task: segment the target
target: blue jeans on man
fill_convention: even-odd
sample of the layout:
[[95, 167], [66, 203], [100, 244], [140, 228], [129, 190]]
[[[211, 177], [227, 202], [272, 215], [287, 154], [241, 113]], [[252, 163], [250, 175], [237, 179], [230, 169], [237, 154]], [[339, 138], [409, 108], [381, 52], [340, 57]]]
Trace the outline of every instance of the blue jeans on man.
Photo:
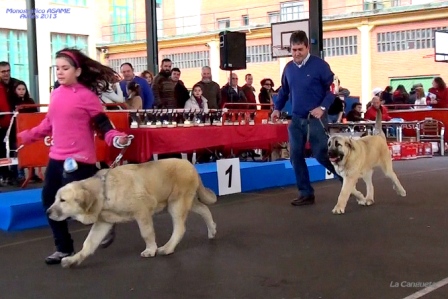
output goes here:
[[307, 141], [308, 127], [310, 131], [309, 140], [311, 147], [313, 157], [323, 166], [335, 175], [335, 177], [342, 181], [341, 177], [335, 173], [335, 170], [328, 157], [328, 137], [326, 133], [326, 130], [323, 125], [328, 121], [325, 114], [322, 117], [322, 122], [318, 119], [311, 117], [310, 119], [293, 116], [288, 129], [290, 146], [290, 160], [295, 173], [298, 190], [299, 190], [301, 199], [309, 199], [309, 204], [314, 203], [314, 190], [311, 185], [308, 168], [305, 159], [305, 145]]

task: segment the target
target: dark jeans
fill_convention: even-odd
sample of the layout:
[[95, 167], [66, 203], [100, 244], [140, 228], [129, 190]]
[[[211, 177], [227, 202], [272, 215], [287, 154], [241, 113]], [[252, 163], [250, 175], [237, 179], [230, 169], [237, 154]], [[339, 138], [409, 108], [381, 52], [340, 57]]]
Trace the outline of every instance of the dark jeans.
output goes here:
[[[313, 156], [320, 164], [333, 173], [334, 173], [337, 178], [342, 181], [342, 178], [337, 175], [333, 166], [329, 160], [328, 155], [328, 138], [322, 124], [319, 119], [311, 118], [309, 119], [293, 116], [292, 121], [288, 128], [290, 145], [290, 158], [296, 177], [297, 186], [301, 196], [307, 196], [314, 195], [314, 190], [311, 185], [309, 174], [305, 159], [305, 145], [307, 140], [308, 122], [309, 122], [310, 135], [309, 139]], [[324, 114], [322, 121], [325, 124], [327, 120]]]
[[[56, 194], [59, 189], [69, 183], [75, 181], [83, 180], [92, 176], [98, 171], [98, 169], [95, 164], [90, 164], [78, 163], [78, 169], [71, 173], [64, 173], [63, 166], [64, 161], [61, 161], [50, 159], [46, 169], [44, 184], [42, 191], [42, 200], [43, 206], [46, 210], [54, 203]], [[61, 221], [55, 221], [47, 218], [53, 233], [54, 241], [57, 251], [65, 253], [69, 253], [74, 252], [73, 241], [69, 232], [67, 220]]]

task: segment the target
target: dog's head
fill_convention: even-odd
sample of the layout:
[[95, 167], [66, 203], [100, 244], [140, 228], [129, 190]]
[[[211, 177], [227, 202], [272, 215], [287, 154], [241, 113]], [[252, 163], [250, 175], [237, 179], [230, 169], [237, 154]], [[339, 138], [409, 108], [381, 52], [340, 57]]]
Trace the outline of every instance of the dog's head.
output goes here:
[[344, 161], [344, 158], [354, 149], [353, 144], [351, 138], [343, 136], [334, 135], [329, 138], [328, 143], [328, 154], [330, 161], [334, 164], [338, 164]]
[[83, 215], [87, 214], [96, 200], [91, 192], [84, 187], [81, 182], [72, 182], [63, 187], [59, 189], [56, 195], [55, 201], [47, 211], [49, 218], [56, 221], [61, 221], [66, 219], [70, 217], [77, 220], [82, 222]]

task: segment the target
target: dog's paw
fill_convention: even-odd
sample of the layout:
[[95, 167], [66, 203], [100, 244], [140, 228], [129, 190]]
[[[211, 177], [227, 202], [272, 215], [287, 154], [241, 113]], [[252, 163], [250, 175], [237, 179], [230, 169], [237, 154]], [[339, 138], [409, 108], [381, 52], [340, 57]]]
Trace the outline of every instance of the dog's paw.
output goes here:
[[143, 251], [141, 253], [141, 257], [146, 257], [144, 258], [153, 257], [155, 256], [157, 251], [157, 247], [153, 247], [155, 248], [147, 248]]
[[66, 257], [62, 258], [61, 262], [61, 266], [64, 268], [69, 268], [74, 265], [76, 264], [76, 260], [72, 257]]
[[394, 184], [393, 188], [397, 193], [399, 195], [403, 197], [405, 197], [407, 194], [405, 190], [406, 189], [401, 188], [397, 188]]
[[363, 200], [358, 200], [358, 204], [361, 205], [366, 206], [370, 206], [374, 204], [374, 200], [372, 199], [365, 199]]
[[173, 251], [175, 250], [169, 249], [168, 249], [164, 246], [157, 248], [157, 255], [169, 255], [175, 252]]
[[332, 211], [333, 214], [337, 215], [344, 214], [345, 212], [345, 208], [339, 207], [341, 206], [336, 205]]
[[213, 228], [208, 230], [208, 238], [210, 239], [214, 239], [216, 235], [217, 232], [216, 227], [217, 227], [215, 222], [214, 224], [213, 222]]

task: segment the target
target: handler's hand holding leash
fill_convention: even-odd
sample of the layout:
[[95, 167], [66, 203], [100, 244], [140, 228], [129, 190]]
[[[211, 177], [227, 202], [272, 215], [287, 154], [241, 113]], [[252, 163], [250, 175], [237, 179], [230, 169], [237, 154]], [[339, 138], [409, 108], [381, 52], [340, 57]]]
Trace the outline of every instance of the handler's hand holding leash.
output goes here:
[[131, 140], [135, 137], [133, 135], [129, 135], [127, 136], [119, 136], [115, 137], [113, 141], [113, 145], [117, 148], [121, 148], [122, 149], [121, 151], [114, 161], [109, 167], [111, 168], [115, 168], [120, 162], [123, 157], [124, 154], [130, 145], [131, 144]]

